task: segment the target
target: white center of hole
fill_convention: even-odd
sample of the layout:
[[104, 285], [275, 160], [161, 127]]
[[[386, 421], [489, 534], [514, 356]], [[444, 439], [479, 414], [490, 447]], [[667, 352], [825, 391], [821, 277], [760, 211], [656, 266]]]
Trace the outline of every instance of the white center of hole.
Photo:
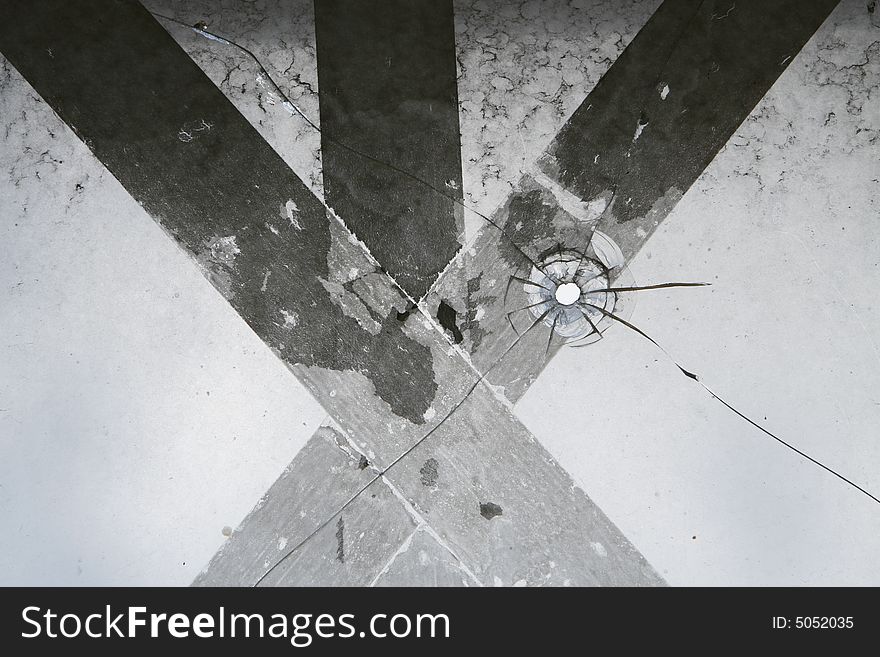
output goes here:
[[574, 283], [564, 283], [556, 288], [555, 297], [558, 303], [568, 306], [572, 305], [580, 299], [581, 291], [578, 285]]

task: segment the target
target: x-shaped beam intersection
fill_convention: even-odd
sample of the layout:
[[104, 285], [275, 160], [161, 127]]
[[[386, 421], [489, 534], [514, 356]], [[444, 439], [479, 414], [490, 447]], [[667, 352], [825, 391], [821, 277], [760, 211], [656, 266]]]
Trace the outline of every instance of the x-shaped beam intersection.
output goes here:
[[[511, 409], [561, 343], [540, 316], [517, 331], [508, 313], [528, 305], [529, 284], [516, 281], [555, 249], [588, 250], [597, 228], [631, 258], [838, 2], [668, 1], [660, 7], [496, 213], [480, 219], [484, 228], [465, 250], [459, 242], [464, 218], [457, 147], [397, 162], [386, 146], [404, 141], [408, 155], [448, 137], [458, 104], [442, 77], [410, 106], [387, 114], [369, 112], [395, 91], [358, 84], [357, 58], [390, 50], [388, 69], [418, 84], [421, 64], [454, 72], [454, 62], [442, 59], [453, 36], [450, 2], [397, 2], [388, 14], [336, 1], [316, 2], [320, 72], [344, 86], [321, 85], [324, 173], [330, 210], [302, 183], [142, 6], [134, 2], [5, 2], [0, 49], [131, 194], [198, 263], [218, 290], [333, 416], [336, 425], [322, 428], [198, 580], [201, 584], [367, 584], [389, 574], [387, 565], [404, 544], [418, 539], [474, 583], [527, 581], [550, 584], [653, 585], [663, 580], [515, 418]], [[322, 51], [322, 42], [339, 46], [332, 25], [351, 42], [352, 49]], [[424, 48], [393, 37], [425, 30]], [[455, 329], [445, 331], [451, 307]]]

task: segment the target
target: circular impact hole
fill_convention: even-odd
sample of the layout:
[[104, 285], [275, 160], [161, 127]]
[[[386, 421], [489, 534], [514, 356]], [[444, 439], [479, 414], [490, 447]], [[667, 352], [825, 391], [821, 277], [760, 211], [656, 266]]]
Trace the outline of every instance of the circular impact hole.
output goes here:
[[577, 284], [572, 282], [568, 283], [565, 283], [557, 287], [555, 293], [555, 297], [558, 303], [568, 306], [572, 305], [580, 299], [581, 294], [581, 290]]

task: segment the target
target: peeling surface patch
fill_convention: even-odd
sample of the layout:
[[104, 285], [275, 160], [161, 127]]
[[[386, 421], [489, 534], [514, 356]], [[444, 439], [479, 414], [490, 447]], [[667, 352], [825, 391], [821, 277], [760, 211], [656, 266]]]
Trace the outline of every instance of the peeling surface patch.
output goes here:
[[427, 487], [432, 487], [436, 486], [439, 476], [438, 470], [439, 462], [434, 458], [428, 458], [420, 469], [421, 480], [422, 484]]
[[284, 328], [291, 329], [296, 327], [299, 321], [298, 315], [294, 312], [289, 312], [283, 309], [280, 312], [283, 317], [284, 321]]
[[293, 200], [289, 200], [281, 207], [281, 217], [288, 220], [291, 227], [301, 231], [302, 227], [298, 220], [297, 216], [299, 212], [299, 208]]
[[197, 121], [184, 124], [179, 130], [177, 134], [178, 140], [184, 143], [189, 143], [193, 141], [203, 133], [210, 131], [214, 126], [213, 124], [208, 122], [203, 119]]
[[646, 117], [642, 116], [638, 121], [634, 135], [632, 141], [634, 143], [638, 141], [642, 134], [644, 130], [648, 125], [649, 123]]
[[218, 262], [230, 265], [234, 262], [236, 256], [240, 254], [241, 252], [237, 245], [235, 235], [218, 238], [211, 242], [209, 246], [213, 259]]

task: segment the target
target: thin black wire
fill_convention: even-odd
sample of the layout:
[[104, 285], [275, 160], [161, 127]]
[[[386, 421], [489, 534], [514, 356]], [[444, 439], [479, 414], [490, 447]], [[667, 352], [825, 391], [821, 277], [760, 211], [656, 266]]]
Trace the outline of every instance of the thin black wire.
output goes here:
[[269, 568], [260, 576], [252, 586], [257, 587], [277, 568], [342, 513], [365, 491], [377, 481], [384, 476], [397, 464], [416, 449], [436, 431], [468, 400], [474, 391], [523, 337], [542, 322], [552, 309], [548, 310], [535, 320], [532, 325], [517, 338], [485, 373], [479, 376], [463, 397], [449, 410], [439, 422], [377, 474], [367, 483], [355, 493], [340, 507], [314, 530], [283, 555]]
[[593, 304], [583, 303], [589, 307], [594, 308], [604, 315], [626, 326], [648, 340], [663, 352], [669, 359], [686, 377], [695, 381], [715, 399], [738, 416], [771, 438], [802, 457], [813, 463], [880, 504], [880, 499], [843, 475], [794, 446], [751, 419], [713, 391], [695, 374], [685, 369], [672, 357], [668, 351], [643, 331], [629, 322], [619, 317], [613, 313]]
[[[212, 40], [238, 48], [249, 56], [257, 66], [261, 74], [268, 81], [283, 100], [287, 107], [292, 109], [313, 129], [330, 142], [358, 156], [362, 157], [396, 172], [422, 184], [454, 204], [472, 212], [497, 229], [532, 266], [543, 272], [543, 268], [529, 256], [503, 228], [486, 215], [458, 199], [447, 194], [429, 182], [403, 169], [353, 147], [324, 133], [319, 126], [308, 117], [283, 91], [256, 55], [248, 48], [234, 41], [210, 31], [202, 24], [191, 25], [175, 18], [156, 12], [150, 12], [156, 17], [180, 25]], [[675, 46], [685, 33], [683, 29], [671, 47], [661, 69], [660, 77], [665, 70]], [[692, 286], [703, 285], [694, 283], [684, 284], [663, 284], [655, 287]], [[583, 249], [577, 272], [586, 257], [587, 249]], [[690, 25], [699, 10], [699, 5], [685, 26]], [[607, 206], [613, 203], [616, 193], [616, 184]], [[640, 288], [632, 288], [632, 292], [638, 289], [655, 289], [651, 286], [644, 286]], [[587, 245], [591, 241], [594, 231], [590, 231]], [[546, 289], [546, 287], [529, 281], [530, 284]], [[562, 247], [559, 243], [557, 249], [561, 257]], [[515, 280], [526, 281], [517, 277], [511, 277]], [[619, 291], [630, 291], [622, 288]]]

